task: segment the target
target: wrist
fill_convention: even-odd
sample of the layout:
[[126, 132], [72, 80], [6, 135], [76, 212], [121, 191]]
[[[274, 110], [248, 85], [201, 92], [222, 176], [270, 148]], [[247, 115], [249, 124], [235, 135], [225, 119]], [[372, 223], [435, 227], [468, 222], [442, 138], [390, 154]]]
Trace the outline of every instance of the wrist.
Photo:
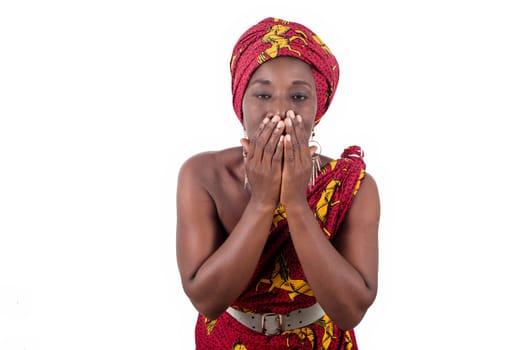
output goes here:
[[273, 213], [277, 205], [274, 201], [266, 200], [259, 200], [253, 197], [251, 197], [247, 205], [245, 210], [249, 210], [258, 213], [262, 214], [267, 213]]
[[311, 212], [311, 210], [307, 201], [308, 200], [305, 196], [302, 200], [287, 201], [281, 204], [284, 206], [286, 213], [291, 214], [300, 215]]

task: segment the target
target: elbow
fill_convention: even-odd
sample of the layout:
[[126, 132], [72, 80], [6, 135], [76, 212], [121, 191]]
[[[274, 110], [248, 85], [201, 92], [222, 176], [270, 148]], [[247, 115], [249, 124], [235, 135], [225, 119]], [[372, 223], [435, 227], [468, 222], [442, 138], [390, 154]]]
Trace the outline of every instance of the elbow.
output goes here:
[[204, 293], [204, 295], [200, 295], [201, 293], [193, 291], [189, 286], [185, 285], [183, 287], [185, 293], [196, 310], [200, 314], [210, 320], [214, 320], [218, 318], [222, 312], [223, 312], [227, 309], [228, 305], [222, 305], [217, 301], [208, 293]]
[[206, 305], [206, 303], [196, 303], [192, 301], [193, 304], [196, 309], [199, 313], [205, 317], [210, 320], [215, 320], [226, 310], [227, 306], [222, 308], [211, 305]]
[[337, 309], [337, 312], [333, 315], [332, 319], [338, 327], [345, 330], [349, 330], [353, 329], [361, 322], [370, 306], [372, 305], [375, 299], [376, 293], [371, 293], [368, 295], [359, 302], [355, 303], [350, 301], [341, 307]]
[[333, 320], [338, 327], [344, 330], [349, 330], [353, 329], [360, 323], [364, 316], [367, 310], [354, 310], [350, 312], [349, 312], [343, 317], [334, 318]]

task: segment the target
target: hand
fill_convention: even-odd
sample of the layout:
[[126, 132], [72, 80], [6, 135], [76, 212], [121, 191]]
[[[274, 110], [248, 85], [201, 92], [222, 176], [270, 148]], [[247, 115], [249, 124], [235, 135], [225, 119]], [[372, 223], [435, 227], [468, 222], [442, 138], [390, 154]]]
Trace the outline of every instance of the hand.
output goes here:
[[282, 176], [282, 183], [280, 197], [281, 203], [286, 206], [307, 202], [306, 191], [312, 172], [312, 156], [316, 150], [316, 146], [309, 147], [309, 136], [306, 130], [301, 116], [296, 114], [292, 111], [288, 111], [284, 121], [286, 134], [284, 137], [284, 156]]
[[261, 203], [276, 206], [279, 202], [282, 173], [283, 141], [284, 123], [279, 115], [276, 115], [264, 118], [259, 128], [251, 139], [241, 139], [241, 143], [247, 155], [245, 162], [245, 167], [249, 184], [251, 191], [251, 198]]

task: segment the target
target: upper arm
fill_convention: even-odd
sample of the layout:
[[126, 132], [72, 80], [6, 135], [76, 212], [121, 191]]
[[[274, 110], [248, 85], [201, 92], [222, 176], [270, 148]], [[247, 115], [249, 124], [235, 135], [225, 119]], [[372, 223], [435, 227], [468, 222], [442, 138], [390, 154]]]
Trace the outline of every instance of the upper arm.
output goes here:
[[204, 261], [213, 253], [222, 242], [221, 228], [218, 221], [214, 202], [205, 186], [205, 176], [202, 171], [203, 166], [209, 167], [201, 158], [191, 158], [183, 164], [179, 172], [177, 190], [177, 198], [176, 202], [177, 212], [176, 243], [177, 261], [183, 285], [190, 281]]
[[336, 248], [355, 269], [359, 272], [372, 294], [374, 299], [377, 290], [378, 270], [378, 230], [380, 215], [380, 203], [378, 191], [376, 183], [372, 175], [366, 174], [350, 208], [339, 231], [335, 237], [334, 243]]

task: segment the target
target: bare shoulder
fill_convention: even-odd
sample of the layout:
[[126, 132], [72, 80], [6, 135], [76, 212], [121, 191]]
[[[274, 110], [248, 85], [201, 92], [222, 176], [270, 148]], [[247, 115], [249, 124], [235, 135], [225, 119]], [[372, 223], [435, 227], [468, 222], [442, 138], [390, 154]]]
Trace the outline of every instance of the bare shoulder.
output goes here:
[[202, 171], [203, 167], [210, 168], [212, 169], [216, 158], [217, 151], [208, 151], [196, 154], [185, 160], [182, 164], [179, 171], [179, 179], [182, 179], [186, 177], [192, 177], [196, 176], [199, 177], [204, 175], [208, 173], [208, 171]]
[[375, 179], [370, 173], [366, 171], [366, 173], [363, 179], [362, 180], [362, 185], [360, 186], [364, 186], [368, 188], [370, 189], [367, 191], [376, 191], [378, 195], [378, 187], [377, 183]]
[[373, 222], [379, 220], [380, 212], [380, 202], [378, 186], [376, 180], [370, 173], [366, 172], [365, 176], [361, 181], [360, 187], [355, 197], [352, 207], [353, 214], [359, 213], [357, 215], [353, 215], [353, 218], [361, 216], [360, 217]]
[[[242, 190], [243, 181], [238, 170], [241, 166], [243, 161], [241, 147], [200, 153], [190, 157], [182, 164], [178, 174], [177, 195], [177, 224], [181, 232], [206, 231], [212, 227], [211, 231], [216, 232], [220, 231], [224, 228], [230, 232], [238, 220], [246, 202], [245, 198], [246, 192]], [[203, 226], [207, 226], [207, 229], [199, 230]]]
[[344, 257], [349, 261], [365, 276], [366, 281], [376, 289], [376, 285], [378, 256], [378, 230], [380, 218], [380, 202], [377, 184], [374, 178], [371, 174], [367, 173], [361, 181], [360, 187], [355, 197], [350, 209], [346, 215], [341, 227], [334, 240], [334, 244]]
[[217, 181], [225, 171], [231, 167], [233, 156], [234, 155], [239, 153], [238, 147], [221, 150], [202, 152], [194, 155], [185, 160], [180, 167], [178, 177], [179, 185], [189, 183], [198, 183], [204, 185], [213, 183]]

